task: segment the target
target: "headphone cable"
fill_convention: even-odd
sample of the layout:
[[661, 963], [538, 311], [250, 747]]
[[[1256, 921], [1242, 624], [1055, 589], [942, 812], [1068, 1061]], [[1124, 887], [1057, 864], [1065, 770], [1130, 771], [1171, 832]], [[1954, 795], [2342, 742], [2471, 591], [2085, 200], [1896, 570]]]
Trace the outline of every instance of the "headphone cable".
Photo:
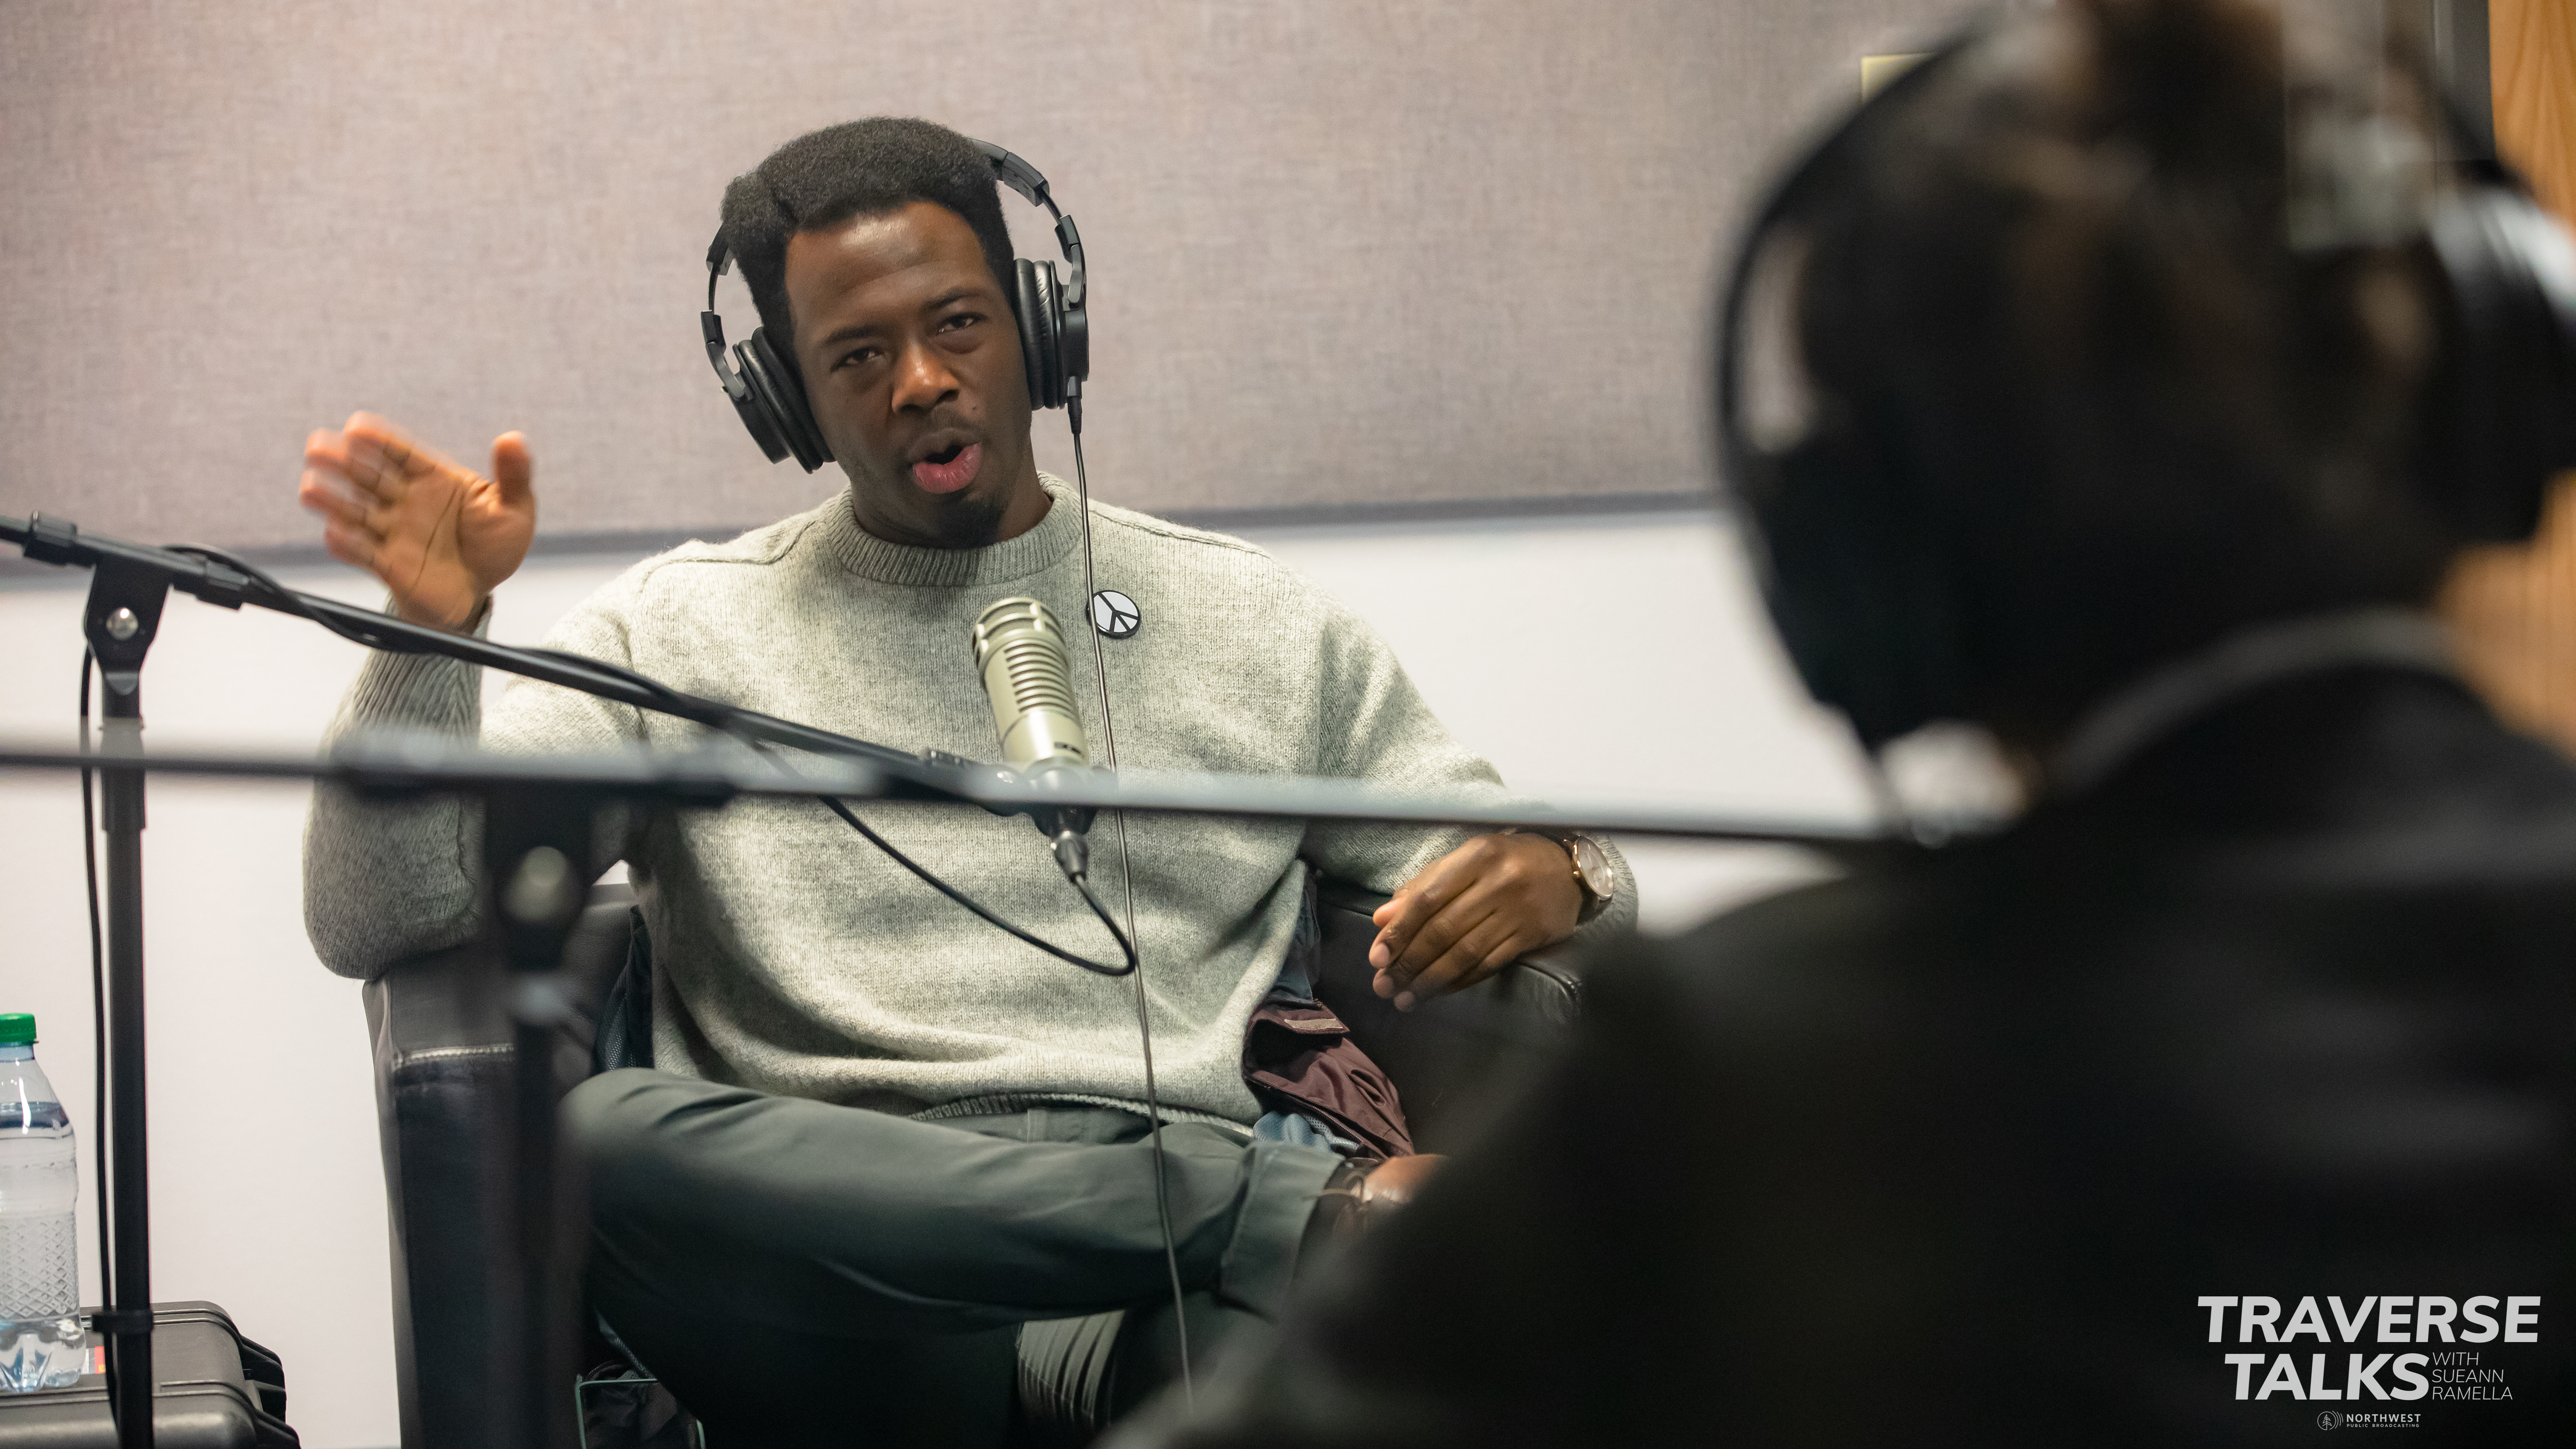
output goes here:
[[[1154, 1169], [1156, 1205], [1175, 1311], [1175, 1332], [1185, 1404], [1194, 1408], [1194, 1382], [1190, 1363], [1185, 1300], [1170, 1209], [1160, 1107], [1151, 1046], [1149, 1002], [1141, 970], [1141, 940], [1136, 929], [1135, 900], [1124, 810], [1112, 810], [1119, 850], [1131, 978], [1140, 1035]], [[1093, 562], [1092, 524], [1081, 432], [1080, 377], [1067, 381], [1068, 424], [1076, 463], [1084, 574], [1084, 614], [1092, 625], [1091, 642], [1101, 706], [1106, 761], [1113, 773], [1118, 767], [1114, 722], [1098, 620], [1088, 618], [1098, 593]]]

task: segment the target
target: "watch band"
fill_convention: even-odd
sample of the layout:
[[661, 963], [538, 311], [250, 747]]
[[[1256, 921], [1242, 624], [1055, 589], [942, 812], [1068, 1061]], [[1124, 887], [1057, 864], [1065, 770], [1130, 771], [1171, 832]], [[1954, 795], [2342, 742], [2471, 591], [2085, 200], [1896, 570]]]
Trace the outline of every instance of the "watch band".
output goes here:
[[1606, 874], [1608, 867], [1607, 851], [1592, 837], [1579, 831], [1526, 826], [1508, 827], [1506, 832], [1530, 835], [1550, 840], [1566, 852], [1570, 871], [1584, 902], [1578, 916], [1578, 926], [1591, 922], [1606, 909], [1616, 888], [1615, 875], [1611, 877], [1610, 890], [1596, 889], [1584, 865], [1583, 850], [1587, 847], [1601, 858]]

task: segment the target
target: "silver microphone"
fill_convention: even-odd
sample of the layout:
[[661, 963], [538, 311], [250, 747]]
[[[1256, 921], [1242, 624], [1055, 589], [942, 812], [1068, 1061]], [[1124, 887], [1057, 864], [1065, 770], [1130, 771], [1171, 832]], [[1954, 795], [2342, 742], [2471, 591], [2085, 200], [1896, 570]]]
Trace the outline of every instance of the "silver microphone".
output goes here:
[[[1064, 632], [1052, 612], [1036, 598], [1014, 597], [996, 601], [980, 614], [973, 631], [973, 659], [986, 689], [1007, 766], [1033, 781], [1053, 772], [1088, 768], [1087, 740], [1073, 694]], [[1090, 827], [1090, 810], [1040, 808], [1031, 816], [1042, 832], [1059, 841], [1059, 857]]]
[[1034, 598], [1016, 597], [997, 601], [982, 612], [973, 629], [973, 658], [987, 692], [1006, 763], [1026, 777], [1057, 768], [1082, 768], [1088, 765], [1087, 740], [1073, 696], [1065, 637], [1051, 610]]

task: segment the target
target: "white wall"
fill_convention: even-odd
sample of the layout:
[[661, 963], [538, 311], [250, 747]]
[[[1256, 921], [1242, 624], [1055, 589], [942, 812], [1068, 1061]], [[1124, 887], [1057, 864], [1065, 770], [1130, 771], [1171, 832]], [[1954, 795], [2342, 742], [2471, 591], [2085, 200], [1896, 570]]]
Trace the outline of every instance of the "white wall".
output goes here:
[[[146, 854], [155, 1298], [216, 1300], [289, 1364], [293, 1420], [313, 1449], [392, 1444], [397, 1437], [383, 1196], [366, 1041], [356, 985], [325, 973], [304, 940], [297, 892], [303, 788], [162, 781], [153, 786]], [[1860, 819], [1864, 798], [1846, 737], [1795, 693], [1721, 524], [1702, 513], [1563, 519], [1267, 529], [1254, 536], [1375, 622], [1455, 732], [1494, 759], [1512, 783], [1539, 792], [1617, 792], [1762, 812]], [[91, 1090], [90, 1009], [76, 786], [69, 776], [0, 775], [0, 1010], [33, 1010], [44, 1034], [40, 1049], [89, 1152], [101, 1141]], [[302, 622], [259, 611], [230, 613], [174, 598], [145, 677], [151, 741], [304, 748], [316, 739], [357, 664], [357, 650]], [[0, 738], [69, 743], [79, 655], [80, 580], [0, 589]], [[1795, 851], [1629, 843], [1649, 927], [1670, 930], [1726, 902], [1815, 872]], [[525, 643], [627, 560], [541, 556], [502, 592], [495, 637]], [[288, 570], [289, 585], [364, 600], [378, 591], [346, 569]], [[83, 1192], [84, 1255], [93, 1254], [91, 1204]]]

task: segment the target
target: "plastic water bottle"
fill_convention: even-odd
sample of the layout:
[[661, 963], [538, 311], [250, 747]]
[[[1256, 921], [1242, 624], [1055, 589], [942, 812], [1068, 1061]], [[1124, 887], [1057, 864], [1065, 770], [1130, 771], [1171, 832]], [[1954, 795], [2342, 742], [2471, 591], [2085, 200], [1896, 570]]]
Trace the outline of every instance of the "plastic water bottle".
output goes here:
[[78, 1316], [77, 1238], [74, 1215], [78, 1186], [73, 1130], [55, 1092], [34, 1058], [35, 1022], [29, 1014], [0, 1014], [0, 1392], [24, 1392], [69, 1386], [79, 1378], [89, 1356]]

